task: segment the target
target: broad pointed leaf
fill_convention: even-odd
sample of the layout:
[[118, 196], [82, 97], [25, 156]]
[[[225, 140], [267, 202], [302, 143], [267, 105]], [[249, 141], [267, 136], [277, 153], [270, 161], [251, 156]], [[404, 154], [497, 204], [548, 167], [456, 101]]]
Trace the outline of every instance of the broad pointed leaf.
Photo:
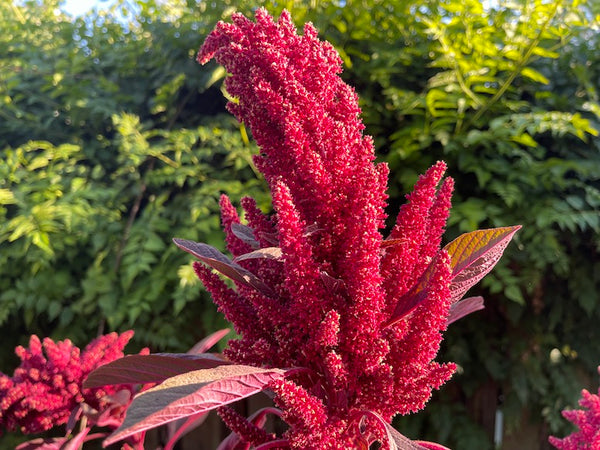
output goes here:
[[513, 226], [482, 230], [479, 230], [461, 235], [444, 248], [450, 255], [453, 279], [450, 287], [453, 301], [458, 301], [467, 291], [490, 271], [498, 261], [515, 233], [519, 230], [522, 226]]
[[267, 259], [280, 260], [282, 257], [282, 250], [278, 247], [266, 247], [244, 254], [240, 255], [234, 258], [234, 262], [237, 262], [250, 259]]
[[231, 232], [239, 239], [254, 249], [259, 249], [259, 244], [255, 237], [253, 229], [250, 227], [242, 224], [236, 223], [231, 223]]
[[126, 417], [121, 427], [104, 441], [104, 445], [109, 445], [137, 433], [186, 417], [199, 414], [253, 395], [263, 390], [275, 380], [284, 378], [286, 371], [279, 369], [266, 369], [241, 365], [228, 365], [210, 369], [198, 370], [182, 374], [165, 380], [162, 384], [138, 394], [128, 409]]
[[207, 369], [232, 364], [218, 355], [206, 354], [201, 355], [160, 353], [148, 355], [128, 355], [102, 366], [91, 372], [83, 384], [83, 388], [92, 388], [115, 384], [140, 384], [161, 382], [168, 378], [184, 373], [200, 369]]
[[[491, 270], [501, 257], [503, 252], [515, 233], [522, 227], [514, 226], [475, 231], [461, 235], [442, 249], [450, 255], [450, 266], [453, 277], [450, 287], [451, 295], [451, 301], [455, 303], [460, 300], [467, 290], [479, 281]], [[386, 327], [395, 324], [417, 307], [427, 296], [427, 287], [435, 269], [437, 257], [429, 266], [411, 289], [399, 300], [392, 317], [386, 322]], [[456, 311], [465, 313], [461, 316], [450, 317], [450, 323], [471, 312], [476, 309], [468, 310], [467, 306], [472, 308], [477, 304], [469, 302]]]
[[209, 266], [213, 268], [229, 278], [240, 283], [254, 288], [268, 296], [274, 296], [273, 290], [252, 273], [231, 260], [217, 249], [209, 245], [182, 239], [172, 239], [176, 245], [183, 250], [191, 254]]
[[417, 441], [413, 441], [396, 430], [391, 424], [385, 423], [385, 425], [390, 443], [389, 445], [391, 450], [427, 450], [427, 447], [422, 446]]
[[187, 354], [201, 354], [207, 351], [215, 345], [219, 341], [225, 336], [229, 333], [230, 329], [223, 329], [215, 332], [206, 337], [197, 343], [189, 350], [188, 350]]
[[[420, 446], [410, 439], [400, 433], [387, 422], [377, 413], [373, 411], [362, 411], [358, 414], [362, 415], [358, 423], [359, 432], [362, 438], [369, 447], [375, 442], [384, 439], [388, 442], [382, 442], [383, 444], [387, 443], [390, 450], [425, 450], [425, 448]], [[378, 422], [383, 428], [385, 430], [386, 436], [380, 436], [380, 432], [375, 432], [364, 427], [365, 425], [364, 419], [367, 417]]]
[[447, 326], [454, 322], [469, 314], [478, 310], [484, 309], [484, 299], [480, 295], [475, 297], [470, 297], [457, 302], [452, 305], [450, 309], [449, 315], [447, 319]]

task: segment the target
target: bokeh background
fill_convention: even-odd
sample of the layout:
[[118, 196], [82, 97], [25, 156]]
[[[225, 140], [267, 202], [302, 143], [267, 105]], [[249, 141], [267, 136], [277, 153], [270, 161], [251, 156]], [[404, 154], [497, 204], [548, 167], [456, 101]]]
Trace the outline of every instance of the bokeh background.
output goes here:
[[83, 3], [50, 0], [0, 1], [0, 371], [10, 374], [18, 362], [12, 350], [33, 334], [71, 340], [82, 347], [98, 333], [136, 329], [130, 352], [147, 345], [154, 351], [184, 351], [209, 332], [227, 326], [194, 276], [190, 259], [170, 242], [176, 236], [224, 247], [217, 212], [218, 196], [226, 192], [236, 203], [242, 195], [254, 195], [265, 212], [271, 208], [267, 188], [250, 161], [258, 150], [246, 130], [225, 112], [224, 70], [212, 63], [202, 67], [194, 61], [197, 50], [215, 23], [238, 11], [248, 14], [261, 5], [276, 15], [286, 7], [298, 25], [311, 20], [344, 59], [344, 79], [357, 89], [368, 133], [374, 136], [379, 159], [391, 165], [389, 216], [394, 217], [417, 176], [439, 158], [446, 161], [457, 186], [446, 239], [480, 228], [523, 224], [497, 268], [470, 293], [486, 297], [486, 309], [459, 321], [448, 332], [438, 360], [458, 362], [459, 371], [420, 414], [398, 418], [395, 424], [407, 435], [440, 442], [454, 449], [546, 449], [548, 434], [563, 435], [571, 430], [559, 410], [575, 406], [581, 387], [596, 391], [600, 358], [600, 122], [600, 1], [338, 0], [263, 2], [259, 0], [115, 0], [86, 12]]

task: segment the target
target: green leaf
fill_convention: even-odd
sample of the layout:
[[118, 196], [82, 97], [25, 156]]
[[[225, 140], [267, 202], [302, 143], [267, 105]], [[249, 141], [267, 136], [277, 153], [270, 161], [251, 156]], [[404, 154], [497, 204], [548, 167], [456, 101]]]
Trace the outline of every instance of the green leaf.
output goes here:
[[10, 189], [3, 188], [1, 189], [0, 190], [0, 205], [15, 204], [16, 200], [13, 193]]
[[530, 79], [536, 82], [538, 82], [547, 85], [550, 81], [544, 75], [537, 71], [529, 67], [526, 67], [521, 70], [521, 75]]

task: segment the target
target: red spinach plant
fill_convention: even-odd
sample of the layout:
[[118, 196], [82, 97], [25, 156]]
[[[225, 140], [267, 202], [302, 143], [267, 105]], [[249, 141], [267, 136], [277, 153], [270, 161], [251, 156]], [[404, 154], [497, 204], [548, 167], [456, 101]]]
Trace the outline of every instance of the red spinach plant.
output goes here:
[[[250, 129], [261, 151], [253, 160], [271, 188], [274, 214], [264, 214], [251, 197], [241, 199], [246, 225], [226, 196], [221, 197], [222, 221], [232, 259], [205, 244], [175, 238], [176, 245], [200, 259], [194, 265], [197, 274], [241, 339], [230, 341], [223, 358], [208, 354], [192, 356], [158, 355], [124, 357], [95, 371], [86, 382], [89, 387], [110, 383], [155, 382], [159, 385], [139, 394], [132, 402], [123, 425], [104, 442], [109, 444], [145, 430], [185, 418], [192, 423], [214, 408], [233, 432], [220, 449], [366, 449], [376, 442], [384, 448], [441, 448], [436, 444], [409, 441], [389, 425], [394, 416], [422, 410], [432, 393], [453, 375], [455, 364], [434, 362], [444, 331], [449, 323], [484, 306], [481, 297], [461, 299], [467, 290], [492, 269], [519, 226], [476, 231], [465, 234], [441, 249], [441, 238], [449, 211], [453, 180], [444, 177], [445, 165], [440, 161], [420, 177], [387, 238], [383, 236], [388, 170], [386, 164], [374, 164], [373, 138], [364, 134], [356, 93], [340, 79], [341, 59], [329, 43], [320, 41], [310, 23], [299, 36], [287, 11], [275, 22], [264, 9], [257, 10], [255, 22], [235, 13], [231, 23], [220, 22], [199, 51], [198, 62], [205, 63], [213, 58], [227, 69], [226, 89], [234, 98], [227, 108]], [[273, 394], [275, 405], [245, 418], [226, 405], [264, 390]], [[289, 427], [281, 436], [266, 431], [263, 427], [268, 414], [278, 415]], [[233, 289], [213, 269], [234, 281]]]
[[[578, 427], [578, 430], [563, 438], [551, 436], [548, 440], [552, 445], [561, 450], [593, 450], [600, 449], [600, 387], [597, 394], [594, 394], [585, 389], [582, 390], [579, 405], [586, 409], [574, 410], [563, 410], [562, 416]], [[597, 372], [600, 374], [600, 365]]]
[[[453, 180], [444, 177], [445, 163], [439, 162], [420, 177], [387, 238], [382, 235], [386, 218], [388, 167], [374, 162], [373, 139], [364, 133], [356, 93], [340, 79], [341, 59], [329, 43], [320, 41], [310, 23], [299, 36], [287, 11], [275, 22], [264, 9], [258, 9], [255, 22], [235, 13], [231, 23], [220, 22], [201, 48], [197, 59], [203, 64], [214, 58], [230, 72], [225, 86], [234, 99], [228, 106], [231, 112], [250, 129], [261, 150], [253, 161], [270, 186], [274, 213], [264, 214], [252, 198], [242, 198], [245, 225], [227, 197], [221, 197], [222, 221], [232, 259], [208, 245], [175, 238], [175, 244], [200, 260], [193, 267], [225, 317], [234, 325], [240, 339], [230, 341], [223, 355], [202, 353], [222, 335], [214, 335], [187, 354], [129, 355], [99, 367], [86, 378], [83, 389], [153, 383], [134, 397], [119, 428], [104, 441], [105, 445], [137, 436], [131, 444], [141, 449], [145, 430], [167, 424], [169, 450], [184, 433], [202, 421], [208, 412], [215, 409], [233, 432], [218, 449], [369, 449], [374, 443], [385, 449], [444, 448], [437, 444], [409, 440], [390, 426], [393, 416], [422, 410], [432, 393], [453, 375], [455, 364], [434, 362], [444, 331], [450, 323], [484, 306], [481, 296], [461, 300], [466, 291], [492, 269], [519, 226], [473, 231], [441, 248], [441, 238], [449, 211]], [[228, 405], [262, 391], [272, 394], [275, 403], [245, 419]], [[266, 431], [264, 424], [271, 414], [288, 424], [280, 435]], [[61, 443], [76, 448], [80, 443], [66, 439]], [[233, 281], [232, 288], [215, 271]]]
[[[109, 362], [123, 357], [123, 349], [133, 335], [133, 330], [120, 334], [112, 333], [96, 338], [82, 351], [69, 340], [55, 342], [46, 336], [42, 341], [35, 335], [31, 336], [28, 348], [20, 346], [14, 350], [22, 362], [11, 377], [0, 372], [0, 432], [4, 429], [10, 431], [19, 430], [25, 434], [40, 433], [65, 424], [66, 431], [63, 437], [34, 439], [18, 446], [17, 450], [39, 449], [50, 450], [73, 450], [92, 440], [107, 437], [106, 428], [113, 430], [122, 423], [126, 410], [137, 388], [131, 384], [118, 384], [87, 389], [82, 387], [84, 379], [95, 369]], [[123, 448], [141, 448], [144, 436], [140, 433], [129, 437]], [[103, 432], [91, 432], [95, 428], [105, 428]], [[147, 354], [149, 350], [145, 349], [140, 354]]]

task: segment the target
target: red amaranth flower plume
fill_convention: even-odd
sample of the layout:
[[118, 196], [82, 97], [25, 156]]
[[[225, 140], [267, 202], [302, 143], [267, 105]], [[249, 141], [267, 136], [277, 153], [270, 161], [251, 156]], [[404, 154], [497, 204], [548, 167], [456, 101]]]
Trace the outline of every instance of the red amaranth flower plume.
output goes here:
[[[93, 389], [82, 389], [82, 383], [91, 371], [111, 361], [123, 357], [123, 349], [133, 335], [133, 331], [128, 331], [121, 334], [111, 333], [95, 339], [82, 351], [69, 340], [55, 342], [49, 338], [40, 339], [34, 335], [30, 337], [29, 348], [17, 347], [15, 351], [22, 362], [11, 377], [0, 372], [0, 429], [4, 428], [10, 431], [18, 429], [24, 433], [38, 433], [66, 423], [77, 406], [85, 404], [88, 409], [100, 412], [114, 406], [111, 396], [124, 389], [132, 390], [132, 386], [115, 386]], [[117, 410], [111, 410], [114, 420], [113, 427], [121, 423], [126, 404]]]
[[[565, 418], [577, 426], [579, 430], [564, 438], [550, 437], [549, 440], [552, 445], [561, 450], [595, 450], [600, 449], [600, 387], [597, 395], [593, 394], [586, 390], [582, 390], [582, 397], [579, 402], [580, 406], [586, 409], [578, 410], [565, 410], [561, 413]], [[600, 365], [597, 370], [600, 374]]]
[[[341, 60], [330, 44], [318, 40], [316, 30], [309, 24], [299, 36], [286, 11], [276, 23], [264, 9], [257, 10], [255, 23], [236, 13], [231, 24], [220, 22], [201, 47], [198, 58], [202, 64], [214, 58], [227, 69], [226, 88], [237, 99], [227, 106], [251, 131], [262, 151], [253, 160], [271, 187], [274, 214], [265, 215], [251, 198], [241, 199], [246, 225], [226, 195], [220, 198], [222, 224], [233, 260], [209, 245], [176, 238], [174, 243], [200, 260], [193, 267], [225, 317], [233, 323], [241, 339], [230, 341], [224, 359], [211, 354], [185, 355], [152, 355], [109, 364], [95, 372], [94, 383], [126, 379], [133, 382], [152, 380], [161, 384], [137, 395], [122, 426], [104, 441], [105, 446], [150, 428], [187, 418], [165, 448], [171, 448], [183, 429], [216, 408], [233, 432], [218, 448], [271, 449], [365, 449], [379, 441], [381, 449], [407, 449], [444, 448], [437, 444], [412, 442], [391, 427], [392, 416], [421, 410], [435, 390], [450, 378], [456, 366], [434, 362], [446, 326], [483, 306], [481, 296], [460, 301], [465, 292], [493, 268], [519, 226], [480, 230], [464, 234], [441, 249], [442, 236], [449, 210], [453, 181], [442, 178], [447, 166], [440, 161], [419, 178], [387, 239], [381, 233], [385, 221], [387, 165], [376, 164], [372, 139], [364, 134], [356, 94], [340, 79]], [[245, 420], [226, 405], [268, 389], [274, 392], [276, 408], [263, 408]], [[267, 415], [273, 414], [283, 419], [290, 427], [281, 435], [262, 432]], [[138, 374], [135, 362], [143, 363], [148, 370]], [[229, 286], [213, 269], [234, 281]]]
[[[341, 59], [330, 44], [318, 40], [315, 28], [306, 24], [303, 36], [298, 35], [287, 11], [276, 22], [261, 8], [253, 22], [236, 13], [231, 24], [220, 22], [201, 48], [198, 58], [203, 64], [213, 57], [229, 71], [226, 88], [238, 101], [227, 105], [231, 112], [250, 129], [262, 152], [253, 159], [271, 187], [275, 216], [269, 219], [258, 214], [251, 200], [243, 201], [256, 242], [261, 248], [277, 245], [282, 253], [279, 261], [263, 258], [238, 262], [270, 283], [275, 295], [267, 295], [238, 282], [236, 295], [205, 269], [196, 269], [230, 319], [242, 333], [242, 340], [233, 342], [227, 354], [235, 361], [255, 365], [311, 368], [320, 380], [311, 386], [285, 381], [274, 386], [287, 421], [297, 425], [289, 435], [292, 448], [321, 448], [332, 435], [339, 449], [356, 438], [356, 428], [349, 423], [350, 411], [373, 411], [388, 421], [396, 414], [421, 410], [432, 392], [450, 377], [455, 366], [434, 363], [451, 305], [449, 287], [452, 277], [448, 257], [439, 247], [449, 207], [453, 180], [447, 179], [437, 191], [446, 166], [439, 162], [420, 179], [401, 212], [387, 242], [379, 231], [384, 227], [388, 168], [385, 164], [376, 164], [371, 136], [364, 135], [356, 93], [340, 79]], [[237, 258], [251, 250], [232, 226], [241, 222], [225, 197], [221, 201], [228, 248]], [[411, 314], [389, 325], [400, 301], [429, 269], [426, 299], [411, 308]], [[249, 329], [248, 317], [257, 316], [254, 329]]]

